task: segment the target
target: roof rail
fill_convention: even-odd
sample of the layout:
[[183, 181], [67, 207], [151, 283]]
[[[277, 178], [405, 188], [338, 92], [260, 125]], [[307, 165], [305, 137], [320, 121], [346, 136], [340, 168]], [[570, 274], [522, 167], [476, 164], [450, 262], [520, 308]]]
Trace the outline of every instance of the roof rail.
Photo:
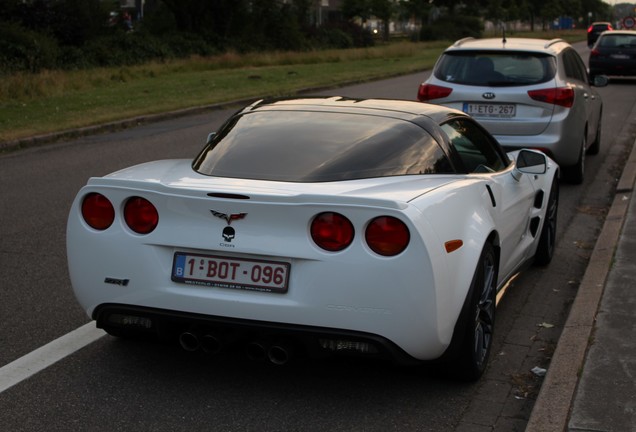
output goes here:
[[457, 47], [462, 45], [463, 43], [469, 41], [469, 40], [473, 40], [476, 38], [472, 37], [467, 37], [456, 41], [453, 45], [453, 46]]
[[560, 38], [556, 38], [549, 41], [544, 45], [544, 48], [547, 48], [555, 44], [560, 42], [564, 42], [564, 40]]

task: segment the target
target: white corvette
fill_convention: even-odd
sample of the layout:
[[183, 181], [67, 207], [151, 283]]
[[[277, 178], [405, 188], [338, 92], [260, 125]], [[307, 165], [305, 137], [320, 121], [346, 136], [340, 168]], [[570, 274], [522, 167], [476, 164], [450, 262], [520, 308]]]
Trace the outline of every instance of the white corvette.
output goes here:
[[76, 197], [67, 223], [67, 249], [70, 274], [76, 297], [97, 326], [116, 336], [148, 336], [177, 341], [187, 350], [245, 349], [250, 356], [284, 364], [292, 354], [383, 356], [406, 364], [438, 359], [463, 378], [477, 379], [485, 369], [494, 331], [496, 292], [528, 262], [547, 265], [554, 252], [558, 201], [558, 166], [542, 153], [526, 149], [506, 154], [489, 134], [469, 116], [453, 109], [416, 102], [383, 100], [354, 100], [334, 97], [258, 101], [232, 116], [195, 159], [154, 161], [89, 180]]

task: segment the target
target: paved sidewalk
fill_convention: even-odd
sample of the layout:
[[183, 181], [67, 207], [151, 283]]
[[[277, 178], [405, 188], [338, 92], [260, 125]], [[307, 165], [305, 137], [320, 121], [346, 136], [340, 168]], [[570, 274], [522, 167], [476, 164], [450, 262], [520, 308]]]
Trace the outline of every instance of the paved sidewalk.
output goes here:
[[526, 432], [625, 432], [636, 431], [636, 202], [633, 191], [636, 175], [636, 143], [634, 143], [617, 188], [613, 203], [608, 213], [559, 341], [527, 426]]
[[596, 431], [619, 432], [636, 431], [636, 201], [631, 192], [619, 194], [618, 198], [630, 201], [625, 221], [597, 316], [590, 346], [574, 400], [568, 427], [568, 431]]

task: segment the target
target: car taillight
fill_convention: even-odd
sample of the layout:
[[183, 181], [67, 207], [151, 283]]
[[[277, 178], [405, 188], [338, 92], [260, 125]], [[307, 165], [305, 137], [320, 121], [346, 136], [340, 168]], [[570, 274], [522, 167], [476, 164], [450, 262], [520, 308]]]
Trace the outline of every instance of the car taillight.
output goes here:
[[154, 205], [144, 198], [138, 197], [131, 197], [126, 203], [124, 209], [124, 218], [129, 228], [135, 232], [141, 234], [147, 234], [153, 231], [158, 224], [159, 217], [158, 212]]
[[89, 193], [83, 199], [81, 207], [81, 213], [86, 223], [93, 228], [97, 230], [104, 230], [110, 227], [114, 220], [115, 216], [114, 208], [112, 204], [104, 195], [97, 193]]
[[403, 222], [396, 218], [387, 216], [381, 216], [372, 220], [367, 227], [365, 237], [367, 244], [375, 253], [385, 256], [393, 256], [399, 254], [408, 246], [410, 239], [410, 234], [408, 228]]
[[528, 91], [528, 95], [534, 100], [557, 105], [569, 108], [573, 106], [574, 98], [574, 90], [570, 87], [560, 87], [558, 88], [552, 88]]
[[452, 88], [440, 86], [429, 84], [421, 84], [419, 88], [417, 97], [419, 101], [423, 102], [434, 99], [443, 98], [449, 96], [452, 92]]
[[312, 221], [310, 229], [310, 233], [313, 240], [318, 246], [325, 250], [333, 252], [340, 251], [347, 247], [352, 243], [354, 236], [354, 229], [352, 223], [343, 215], [333, 212], [325, 212], [317, 215]]

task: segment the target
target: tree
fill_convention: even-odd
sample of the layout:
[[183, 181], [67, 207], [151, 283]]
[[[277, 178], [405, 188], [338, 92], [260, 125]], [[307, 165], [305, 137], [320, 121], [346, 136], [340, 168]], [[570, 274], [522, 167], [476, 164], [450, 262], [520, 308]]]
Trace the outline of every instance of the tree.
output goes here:
[[593, 21], [602, 21], [606, 20], [609, 21], [611, 17], [611, 6], [601, 0], [581, 0], [581, 8], [583, 15], [590, 21], [586, 24], [590, 24]]
[[570, 17], [577, 18], [584, 15], [583, 14], [581, 0], [561, 0], [560, 3], [561, 9], [561, 13]]
[[163, 4], [171, 11], [175, 19], [178, 31], [193, 33], [202, 31], [212, 9], [218, 8], [219, 3], [226, 3], [221, 0], [212, 1], [202, 0], [162, 0]]
[[100, 0], [3, 0], [0, 4], [0, 21], [16, 23], [25, 28], [33, 31], [55, 37], [61, 45], [81, 46], [90, 40], [104, 33], [108, 22], [108, 12]]
[[371, 14], [371, 9], [369, 0], [343, 0], [341, 7], [341, 11], [343, 15], [346, 20], [352, 20], [358, 18], [364, 23], [370, 18]]
[[390, 24], [391, 19], [395, 11], [394, 5], [391, 0], [370, 0], [370, 10], [371, 14], [382, 21], [383, 25], [383, 38], [386, 42], [389, 40]]
[[108, 22], [109, 13], [103, 6], [99, 0], [59, 0], [52, 3], [52, 8], [53, 20], [50, 24], [50, 27], [60, 44], [71, 46], [80, 46], [104, 33], [106, 27]]

